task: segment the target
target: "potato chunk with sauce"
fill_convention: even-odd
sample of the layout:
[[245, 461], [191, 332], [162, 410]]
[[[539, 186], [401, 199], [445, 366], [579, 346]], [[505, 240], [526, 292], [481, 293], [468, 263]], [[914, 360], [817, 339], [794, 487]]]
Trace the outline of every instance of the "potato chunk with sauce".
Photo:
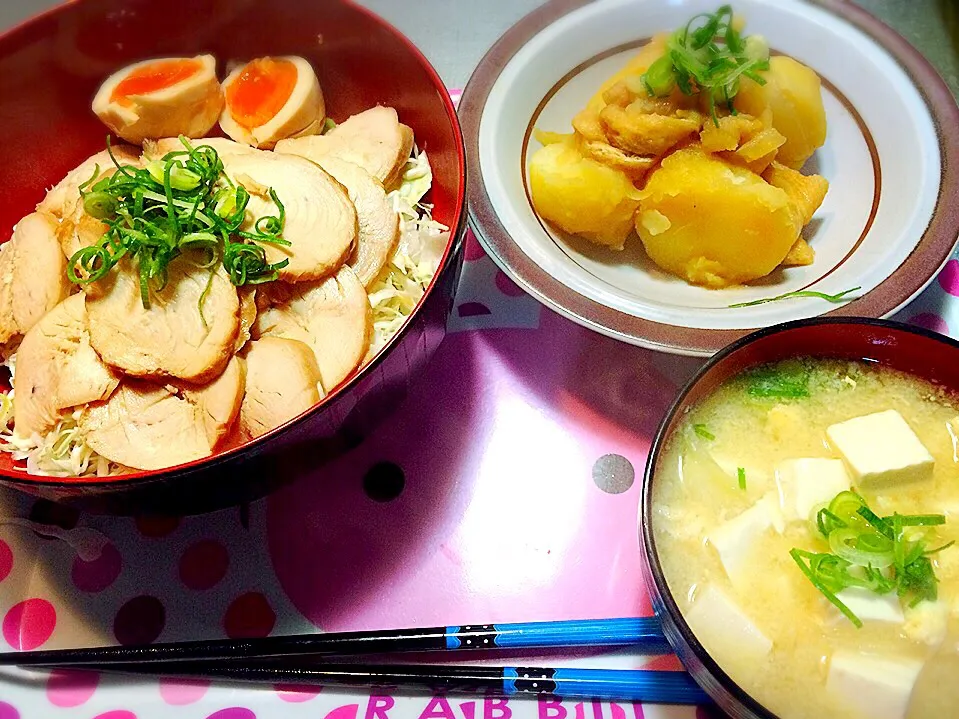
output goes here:
[[632, 232], [634, 214], [639, 205], [639, 192], [625, 173], [587, 157], [581, 151], [571, 136], [540, 148], [532, 155], [529, 168], [530, 189], [535, 208], [541, 217], [568, 232], [582, 236], [594, 242], [616, 249], [622, 249], [626, 239]]
[[786, 141], [779, 149], [776, 160], [782, 164], [794, 169], [799, 169], [825, 141], [827, 125], [819, 75], [809, 67], [789, 57], [777, 56], [770, 58], [770, 69], [762, 74], [767, 83], [762, 86], [745, 77], [733, 102], [737, 110], [758, 117], [767, 109], [771, 111], [773, 128], [785, 137]]
[[649, 256], [658, 266], [695, 284], [716, 288], [744, 282], [767, 275], [779, 265], [795, 242], [802, 227], [801, 218], [788, 194], [747, 169], [730, 165], [703, 152], [699, 146], [691, 146], [669, 155], [651, 176], [643, 192], [639, 211], [636, 216], [636, 228]]

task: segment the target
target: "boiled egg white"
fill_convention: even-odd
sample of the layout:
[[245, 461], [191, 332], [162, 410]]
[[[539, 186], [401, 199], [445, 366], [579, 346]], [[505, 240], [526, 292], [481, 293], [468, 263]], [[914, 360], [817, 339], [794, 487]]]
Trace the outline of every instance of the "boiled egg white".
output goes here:
[[210, 54], [191, 58], [165, 58], [148, 60], [132, 64], [114, 73], [102, 84], [93, 101], [93, 112], [117, 135], [131, 143], [142, 144], [143, 140], [183, 135], [193, 138], [203, 137], [215, 124], [223, 106], [223, 91], [216, 77], [215, 60]]
[[220, 126], [224, 133], [236, 141], [258, 148], [271, 149], [278, 140], [316, 134], [321, 131], [325, 118], [325, 103], [318, 79], [310, 63], [303, 58], [294, 56], [257, 58], [233, 70], [224, 81], [225, 106], [220, 117]]

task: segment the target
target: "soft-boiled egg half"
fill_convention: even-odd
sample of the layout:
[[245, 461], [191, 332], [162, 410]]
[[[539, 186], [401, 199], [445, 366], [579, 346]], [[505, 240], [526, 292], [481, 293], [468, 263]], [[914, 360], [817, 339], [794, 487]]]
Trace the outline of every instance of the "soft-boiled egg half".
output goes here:
[[93, 101], [93, 111], [117, 135], [131, 143], [142, 144], [143, 140], [182, 135], [195, 138], [204, 136], [215, 124], [223, 107], [223, 92], [216, 75], [216, 62], [212, 55], [203, 55], [191, 58], [166, 58], [149, 60], [129, 65], [110, 76], [99, 89]]
[[220, 118], [220, 128], [232, 139], [257, 148], [270, 149], [281, 139], [317, 134], [321, 131], [325, 118], [325, 104], [320, 84], [310, 63], [301, 57], [285, 56], [257, 58], [237, 68], [227, 76], [223, 84], [225, 91], [225, 106]]

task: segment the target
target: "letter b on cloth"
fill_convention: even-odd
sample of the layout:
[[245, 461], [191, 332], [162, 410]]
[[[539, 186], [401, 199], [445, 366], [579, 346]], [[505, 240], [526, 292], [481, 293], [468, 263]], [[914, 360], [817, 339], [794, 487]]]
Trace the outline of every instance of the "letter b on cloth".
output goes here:
[[567, 715], [567, 709], [562, 705], [561, 700], [556, 700], [548, 699], [544, 697], [540, 697], [538, 701], [538, 719], [566, 719]]
[[484, 701], [483, 719], [511, 719], [512, 715], [512, 711], [508, 705], [507, 699], [500, 699], [487, 697]]

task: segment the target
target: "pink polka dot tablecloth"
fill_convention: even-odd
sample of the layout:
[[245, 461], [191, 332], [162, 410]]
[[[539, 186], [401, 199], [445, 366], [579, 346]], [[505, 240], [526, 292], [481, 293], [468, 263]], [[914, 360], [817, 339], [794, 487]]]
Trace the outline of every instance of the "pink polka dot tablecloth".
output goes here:
[[[446, 341], [404, 405], [356, 450], [252, 506], [199, 517], [134, 519], [93, 516], [0, 490], [0, 647], [3, 651], [208, 638], [262, 637], [289, 633], [650, 615], [635, 528], [642, 472], [653, 433], [679, 386], [700, 362], [634, 348], [585, 330], [541, 307], [504, 276], [469, 235], [462, 281]], [[288, 686], [252, 687], [74, 673], [10, 670], [0, 676], [0, 719], [514, 719], [634, 719], [664, 717], [696, 719], [701, 709], [617, 703], [415, 696], [326, 691]], [[959, 260], [952, 259], [929, 289], [898, 318], [950, 335], [959, 328]], [[540, 658], [551, 665], [679, 670], [675, 657], [647, 657], [621, 652]]]

